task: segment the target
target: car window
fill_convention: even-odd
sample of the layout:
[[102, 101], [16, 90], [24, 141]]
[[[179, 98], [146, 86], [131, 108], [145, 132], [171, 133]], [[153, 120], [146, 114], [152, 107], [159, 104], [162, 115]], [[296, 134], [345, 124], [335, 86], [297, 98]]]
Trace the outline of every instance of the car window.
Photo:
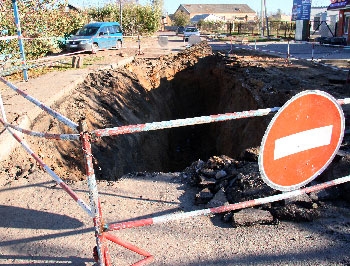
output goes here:
[[194, 32], [199, 31], [195, 28], [187, 28], [186, 31], [189, 32]]
[[110, 34], [114, 34], [115, 32], [115, 28], [112, 26], [108, 26], [107, 29], [108, 27], [108, 31]]
[[76, 34], [76, 35], [81, 36], [90, 36], [95, 35], [99, 28], [97, 27], [84, 27], [80, 29]]
[[105, 27], [102, 27], [99, 34], [102, 35], [108, 35], [109, 34], [108, 27], [104, 26]]
[[116, 33], [121, 33], [122, 32], [121, 27], [117, 25], [113, 25], [114, 31]]

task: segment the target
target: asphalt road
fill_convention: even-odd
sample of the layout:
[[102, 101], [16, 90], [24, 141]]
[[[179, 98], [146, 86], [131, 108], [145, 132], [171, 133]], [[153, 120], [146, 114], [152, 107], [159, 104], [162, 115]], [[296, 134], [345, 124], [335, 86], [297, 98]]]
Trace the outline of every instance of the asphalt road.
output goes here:
[[[295, 59], [314, 60], [319, 62], [326, 63], [342, 68], [350, 69], [349, 60], [350, 62], [350, 46], [338, 46], [322, 45], [305, 42], [298, 42], [294, 41], [286, 42], [261, 42], [244, 44], [238, 43], [240, 42], [223, 41], [216, 39], [212, 39], [201, 35], [201, 40], [207, 39], [210, 46], [212, 47], [213, 51], [223, 50], [228, 52], [233, 49], [246, 49], [257, 50], [269, 54], [285, 57], [289, 54], [290, 58]], [[160, 36], [168, 36], [168, 41], [167, 45], [169, 49], [174, 49], [174, 46], [178, 46], [179, 50], [183, 50], [188, 43], [184, 43], [181, 35], [177, 36], [174, 32], [162, 32], [157, 35]]]

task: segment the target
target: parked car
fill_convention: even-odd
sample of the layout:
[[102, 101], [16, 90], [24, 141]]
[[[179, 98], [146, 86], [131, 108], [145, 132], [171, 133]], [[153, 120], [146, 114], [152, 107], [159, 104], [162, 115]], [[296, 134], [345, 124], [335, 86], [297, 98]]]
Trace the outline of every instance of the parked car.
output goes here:
[[72, 36], [67, 40], [66, 47], [68, 51], [78, 50], [82, 50], [89, 51], [92, 53], [96, 53], [100, 49], [109, 49], [113, 47], [119, 49], [122, 47], [123, 37], [122, 31], [119, 22], [94, 22], [86, 25], [79, 29], [76, 34]]
[[188, 38], [193, 35], [200, 36], [200, 34], [199, 30], [195, 27], [186, 27], [184, 31], [184, 41], [188, 41]]
[[315, 41], [320, 43], [322, 46], [322, 44], [339, 45], [347, 45], [346, 38], [344, 37], [317, 37], [315, 40]]
[[179, 26], [176, 31], [177, 36], [179, 34], [183, 34], [185, 29], [185, 27], [181, 26]]

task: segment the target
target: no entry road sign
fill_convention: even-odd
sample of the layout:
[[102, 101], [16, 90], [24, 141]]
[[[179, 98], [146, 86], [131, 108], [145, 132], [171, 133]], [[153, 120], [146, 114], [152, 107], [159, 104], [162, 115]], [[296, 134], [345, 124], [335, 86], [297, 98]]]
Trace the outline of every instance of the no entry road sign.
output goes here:
[[336, 154], [339, 148], [343, 138], [345, 122], [343, 111], [340, 106], [332, 96], [322, 91], [306, 91], [296, 95], [283, 106], [273, 118], [268, 127], [263, 138], [259, 158], [259, 166], [262, 177], [267, 184], [273, 188], [283, 191], [288, 191], [296, 189], [308, 183], [318, 176], [329, 165]]

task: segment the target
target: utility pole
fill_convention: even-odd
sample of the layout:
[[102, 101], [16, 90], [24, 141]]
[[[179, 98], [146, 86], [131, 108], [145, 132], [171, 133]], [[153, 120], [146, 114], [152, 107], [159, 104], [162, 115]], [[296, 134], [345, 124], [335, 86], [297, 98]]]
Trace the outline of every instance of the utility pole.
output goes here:
[[266, 22], [267, 35], [268, 39], [270, 35], [268, 21], [268, 17], [266, 5], [266, 0], [264, 0], [264, 7]]
[[119, 0], [119, 4], [120, 14], [120, 21], [119, 22], [122, 29], [122, 0]]
[[261, 37], [264, 37], [264, 0], [261, 0], [261, 12], [260, 16], [261, 26]]

